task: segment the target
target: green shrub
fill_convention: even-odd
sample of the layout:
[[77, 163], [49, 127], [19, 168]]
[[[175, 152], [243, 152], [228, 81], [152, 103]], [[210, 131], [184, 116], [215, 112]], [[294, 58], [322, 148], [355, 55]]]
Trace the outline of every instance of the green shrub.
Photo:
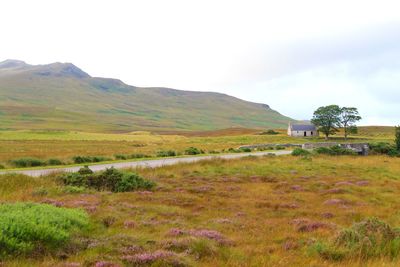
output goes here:
[[396, 126], [395, 129], [395, 148], [398, 153], [400, 153], [400, 126]]
[[400, 153], [397, 150], [395, 145], [385, 142], [380, 142], [376, 143], [371, 143], [369, 144], [371, 151], [372, 154], [383, 154], [391, 156], [396, 156]]
[[341, 146], [334, 146], [330, 147], [320, 147], [315, 149], [314, 151], [318, 154], [323, 154], [335, 156], [340, 155], [354, 155], [357, 153], [353, 151], [353, 150], [340, 147]]
[[92, 160], [90, 157], [82, 156], [74, 156], [73, 159], [74, 163], [79, 164], [85, 163], [89, 163], [93, 161]]
[[232, 148], [229, 148], [227, 151], [231, 153], [239, 153], [240, 151], [236, 149]]
[[275, 146], [275, 150], [283, 150], [287, 148], [285, 146], [281, 146], [277, 145], [279, 146]]
[[239, 149], [241, 153], [242, 152], [252, 152], [252, 149], [250, 148], [244, 147], [246, 148], [241, 148]]
[[86, 164], [85, 166], [79, 169], [78, 172], [78, 173], [82, 175], [89, 174], [93, 174], [93, 172]]
[[260, 135], [276, 135], [280, 133], [275, 131], [271, 129], [260, 133]]
[[113, 160], [111, 158], [100, 156], [93, 156], [95, 157], [91, 157], [93, 163], [94, 162], [100, 162]]
[[291, 155], [296, 156], [306, 156], [312, 154], [309, 151], [301, 148], [296, 148], [292, 151]]
[[195, 147], [190, 147], [186, 149], [185, 152], [186, 155], [193, 155], [204, 154], [204, 151], [199, 149]]
[[11, 163], [17, 167], [31, 167], [42, 166], [46, 166], [46, 162], [42, 160], [36, 158], [32, 158], [28, 157], [26, 158], [22, 158], [14, 160], [11, 161]]
[[114, 192], [125, 192], [132, 191], [140, 189], [151, 190], [155, 185], [156, 184], [152, 181], [146, 180], [139, 176], [138, 174], [134, 173], [126, 173], [122, 176], [121, 180], [117, 181], [116, 185], [115, 186]]
[[210, 154], [219, 154], [222, 152], [215, 150], [211, 150], [207, 152]]
[[0, 165], [0, 169], [5, 169], [5, 166], [1, 164]]
[[65, 164], [60, 160], [55, 158], [51, 158], [53, 159], [49, 159], [47, 162], [47, 165], [55, 166], [57, 165], [61, 165]]
[[157, 157], [172, 157], [177, 155], [177, 153], [175, 151], [171, 150], [164, 151], [162, 150], [163, 151], [158, 151], [157, 153]]
[[84, 211], [75, 209], [59, 208], [46, 204], [22, 203], [17, 203], [13, 204], [0, 204], [0, 258], [21, 256], [25, 256], [40, 250], [42, 252], [51, 252], [66, 245], [70, 239], [72, 234], [88, 226], [88, 216]]
[[114, 156], [116, 158], [114, 159], [121, 160], [127, 160], [128, 158], [128, 156], [126, 155], [120, 154], [118, 154]]
[[129, 157], [129, 158], [134, 159], [143, 158], [147, 158], [151, 157], [151, 156], [144, 154], [131, 154]]
[[106, 161], [110, 161], [111, 159], [106, 157], [100, 156], [75, 156], [74, 155], [73, 160], [75, 164], [89, 163], [93, 163]]
[[61, 176], [58, 179], [65, 185], [77, 187], [83, 187], [92, 188], [101, 191], [124, 192], [137, 190], [141, 189], [145, 190], [149, 190], [157, 185], [153, 182], [145, 179], [135, 173], [129, 172], [123, 172], [118, 170], [114, 168], [109, 168], [104, 171], [96, 173], [88, 173], [84, 167], [77, 173], [68, 173]]

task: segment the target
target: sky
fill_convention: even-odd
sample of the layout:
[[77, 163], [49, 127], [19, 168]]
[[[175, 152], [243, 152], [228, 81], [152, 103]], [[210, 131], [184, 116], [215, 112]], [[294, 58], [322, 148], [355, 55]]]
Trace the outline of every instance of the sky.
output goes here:
[[250, 101], [265, 103], [281, 113], [296, 119], [311, 119], [314, 110], [320, 106], [332, 104], [357, 107], [362, 117], [361, 125], [400, 125], [400, 2], [384, 0], [369, 1], [345, 0], [326, 1], [322, 0], [239, 1], [231, 0], [167, 0], [84, 0], [0, 0], [0, 61], [7, 59], [19, 59], [31, 64], [46, 64], [54, 62], [71, 62], [93, 76], [115, 78], [136, 86], [159, 86], [185, 90], [221, 92]]

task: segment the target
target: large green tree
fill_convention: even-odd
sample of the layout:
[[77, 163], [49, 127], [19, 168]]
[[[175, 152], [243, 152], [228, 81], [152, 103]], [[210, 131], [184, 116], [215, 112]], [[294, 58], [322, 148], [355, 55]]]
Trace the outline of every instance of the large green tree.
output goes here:
[[341, 115], [342, 109], [337, 105], [331, 105], [327, 106], [324, 106], [319, 108], [315, 111], [312, 119], [311, 122], [318, 127], [319, 131], [323, 133], [328, 140], [329, 136], [330, 135], [335, 134], [338, 130], [341, 124]]
[[344, 130], [344, 134], [346, 141], [348, 136], [351, 133], [357, 133], [357, 128], [355, 124], [357, 122], [362, 119], [358, 112], [357, 108], [351, 107], [342, 107], [341, 109], [340, 122]]

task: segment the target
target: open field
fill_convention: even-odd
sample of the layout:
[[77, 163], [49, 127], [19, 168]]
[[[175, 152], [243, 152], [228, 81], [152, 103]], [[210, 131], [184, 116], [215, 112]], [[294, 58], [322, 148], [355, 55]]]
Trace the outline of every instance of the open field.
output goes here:
[[340, 259], [329, 259], [319, 250], [320, 244], [330, 244], [340, 230], [371, 217], [376, 217], [395, 227], [400, 226], [400, 217], [397, 211], [400, 207], [400, 159], [383, 156], [358, 157], [354, 156], [301, 158], [291, 156], [271, 157], [259, 158], [250, 157], [245, 159], [208, 161], [192, 164], [183, 164], [154, 169], [136, 169], [140, 175], [157, 183], [157, 187], [151, 192], [131, 192], [121, 193], [99, 192], [87, 189], [78, 193], [69, 192], [52, 177], [32, 178], [20, 175], [0, 176], [0, 202], [26, 201], [50, 203], [57, 206], [82, 208], [89, 213], [91, 227], [74, 238], [75, 242], [82, 243], [78, 250], [29, 258], [13, 258], [4, 260], [7, 266], [93, 266], [97, 263], [113, 263], [119, 266], [130, 265], [125, 261], [143, 255], [162, 255], [173, 258], [177, 266], [398, 266], [400, 262], [396, 255], [380, 255], [363, 258], [356, 254], [349, 253]]
[[[0, 164], [8, 167], [12, 167], [8, 161], [25, 157], [32, 157], [46, 160], [52, 158], [56, 158], [69, 164], [73, 156], [101, 156], [112, 158], [117, 154], [145, 154], [153, 157], [159, 150], [173, 150], [180, 154], [189, 147], [195, 147], [208, 152], [221, 152], [230, 148], [236, 148], [242, 145], [257, 144], [294, 143], [319, 142], [324, 141], [324, 138], [292, 138], [287, 136], [284, 130], [276, 130], [280, 133], [276, 135], [260, 135], [260, 130], [238, 129], [230, 129], [208, 132], [188, 132], [168, 134], [154, 134], [147, 132], [136, 132], [123, 134], [52, 131], [0, 131]], [[360, 134], [351, 137], [348, 142], [367, 142], [392, 141], [394, 128], [390, 127], [360, 127]], [[343, 141], [342, 136], [332, 137], [332, 141]]]

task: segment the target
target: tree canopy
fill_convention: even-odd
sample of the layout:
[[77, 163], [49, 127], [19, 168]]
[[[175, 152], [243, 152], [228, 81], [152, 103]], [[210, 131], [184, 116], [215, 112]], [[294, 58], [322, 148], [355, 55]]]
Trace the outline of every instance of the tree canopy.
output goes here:
[[341, 108], [341, 112], [340, 119], [341, 125], [344, 129], [344, 135], [346, 140], [349, 133], [357, 133], [357, 127], [354, 125], [357, 121], [361, 120], [361, 116], [359, 116], [359, 112], [358, 112], [357, 108], [351, 107], [343, 107]]
[[321, 132], [325, 135], [326, 139], [331, 135], [336, 133], [341, 124], [341, 120], [340, 118], [342, 110], [338, 105], [330, 105], [328, 106], [324, 106], [319, 108], [315, 111], [312, 119], [311, 122], [318, 127], [320, 132]]

